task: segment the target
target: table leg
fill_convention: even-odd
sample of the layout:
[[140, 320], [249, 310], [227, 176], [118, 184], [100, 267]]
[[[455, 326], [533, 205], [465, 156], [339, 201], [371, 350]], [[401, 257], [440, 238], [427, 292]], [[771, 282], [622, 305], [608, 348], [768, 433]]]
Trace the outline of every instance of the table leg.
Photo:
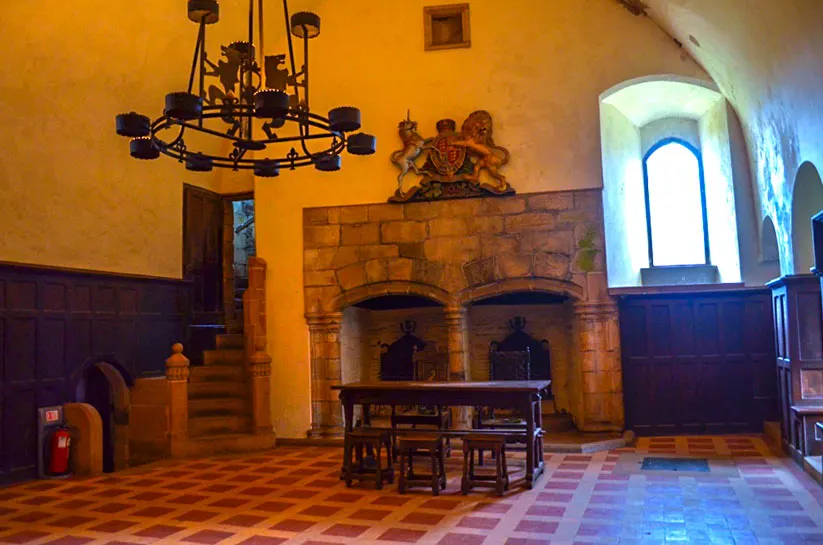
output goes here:
[[534, 439], [535, 449], [535, 468], [534, 479], [536, 482], [537, 479], [542, 473], [544, 469], [544, 453], [542, 431], [542, 399], [539, 395], [534, 405], [534, 408], [536, 427], [539, 436]]
[[346, 478], [346, 486], [351, 486], [351, 480], [347, 478], [350, 477], [352, 469], [351, 464], [352, 449], [348, 435], [353, 429], [354, 409], [354, 405], [353, 400], [341, 392], [340, 398], [344, 412], [344, 424], [345, 428], [344, 443], [344, 456], [343, 465], [341, 469], [341, 475]]
[[535, 478], [534, 474], [536, 453], [534, 437], [535, 427], [535, 415], [534, 402], [530, 398], [521, 411], [524, 415], [526, 419], [526, 441], [527, 445], [526, 454], [526, 472], [525, 479], [527, 488], [532, 490]]

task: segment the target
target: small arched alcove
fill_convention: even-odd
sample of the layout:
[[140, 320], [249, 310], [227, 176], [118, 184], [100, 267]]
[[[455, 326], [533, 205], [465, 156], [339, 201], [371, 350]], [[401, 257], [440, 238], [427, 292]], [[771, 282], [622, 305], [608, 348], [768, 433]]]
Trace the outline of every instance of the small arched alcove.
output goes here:
[[103, 472], [111, 472], [126, 469], [129, 465], [129, 427], [130, 389], [134, 384], [131, 374], [111, 355], [93, 357], [85, 361], [72, 377], [76, 402], [90, 404], [100, 415], [102, 424], [103, 456]]
[[760, 257], [761, 264], [767, 269], [766, 277], [773, 278], [778, 278], [781, 273], [781, 268], [778, 242], [775, 228], [772, 219], [767, 216], [763, 221], [761, 230]]
[[823, 183], [817, 169], [811, 162], [804, 162], [800, 167], [795, 178], [792, 201], [792, 252], [794, 264], [794, 273], [799, 274], [808, 274], [814, 263], [814, 254], [811, 223], [811, 218], [823, 209]]

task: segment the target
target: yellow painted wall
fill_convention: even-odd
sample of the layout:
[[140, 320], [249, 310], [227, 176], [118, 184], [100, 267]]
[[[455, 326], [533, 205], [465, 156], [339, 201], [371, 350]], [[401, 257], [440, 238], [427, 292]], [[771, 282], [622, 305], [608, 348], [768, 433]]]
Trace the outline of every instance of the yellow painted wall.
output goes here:
[[[323, 18], [321, 36], [312, 42], [312, 107], [321, 112], [340, 105], [357, 105], [363, 110], [364, 129], [378, 136], [378, 153], [370, 157], [343, 156], [343, 170], [337, 173], [320, 173], [310, 169], [282, 173], [278, 180], [256, 179], [258, 253], [268, 261], [269, 350], [273, 358], [273, 404], [276, 433], [282, 437], [303, 437], [310, 424], [309, 354], [308, 333], [303, 314], [302, 279], [302, 209], [307, 207], [382, 202], [396, 189], [396, 173], [388, 158], [398, 146], [397, 124], [409, 108], [423, 136], [434, 136], [436, 120], [450, 116], [460, 124], [472, 110], [487, 109], [495, 119], [495, 142], [510, 149], [513, 161], [505, 169], [511, 183], [520, 192], [601, 187], [599, 94], [620, 82], [649, 74], [676, 74], [706, 79], [705, 73], [654, 25], [629, 13], [612, 0], [471, 0], [471, 49], [423, 52], [423, 6], [433, 3], [429, 0], [379, 2], [372, 0], [293, 0], [291, 10], [312, 9]], [[269, 36], [277, 36], [278, 26], [270, 26]]]
[[[128, 157], [128, 141], [115, 135], [114, 115], [133, 110], [155, 117], [161, 113], [165, 93], [185, 89], [197, 27], [186, 18], [185, 1], [151, 0], [127, 3], [108, 0], [85, 0], [81, 2], [5, 0], [0, 18], [4, 44], [3, 74], [0, 78], [0, 117], [4, 124], [0, 136], [0, 222], [0, 260], [171, 277], [181, 277], [183, 183], [197, 184], [222, 193], [252, 188], [252, 176], [226, 172], [194, 175], [167, 157], [147, 164]], [[243, 14], [236, 10], [225, 10], [224, 25], [216, 28], [211, 50], [218, 54], [218, 43], [238, 39], [230, 31], [242, 25]]]

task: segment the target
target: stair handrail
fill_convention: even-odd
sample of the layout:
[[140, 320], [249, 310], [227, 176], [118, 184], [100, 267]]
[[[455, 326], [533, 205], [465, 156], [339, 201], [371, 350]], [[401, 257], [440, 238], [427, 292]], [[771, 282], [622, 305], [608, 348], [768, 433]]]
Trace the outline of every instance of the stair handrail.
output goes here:
[[169, 439], [172, 444], [186, 441], [188, 437], [188, 382], [190, 371], [189, 367], [190, 361], [183, 353], [184, 348], [181, 343], [175, 343], [172, 347], [172, 355], [165, 361], [167, 383], [168, 383], [169, 430], [170, 434]]
[[255, 433], [272, 433], [271, 404], [271, 357], [267, 352], [266, 311], [266, 260], [256, 256], [249, 256], [248, 261], [248, 287], [242, 296], [243, 302], [244, 344], [252, 399], [252, 412]]

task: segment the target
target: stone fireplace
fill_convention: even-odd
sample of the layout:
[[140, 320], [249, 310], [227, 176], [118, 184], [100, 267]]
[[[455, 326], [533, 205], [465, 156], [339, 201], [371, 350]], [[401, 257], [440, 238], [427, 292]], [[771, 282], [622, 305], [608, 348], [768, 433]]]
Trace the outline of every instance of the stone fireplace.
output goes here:
[[438, 380], [487, 380], [489, 376], [488, 349], [491, 341], [501, 341], [510, 331], [510, 319], [526, 317], [526, 331], [536, 338], [547, 340], [551, 353], [552, 389], [559, 409], [571, 414], [577, 427], [585, 432], [623, 429], [623, 406], [617, 306], [606, 290], [601, 190], [578, 190], [502, 197], [415, 203], [313, 208], [304, 210], [304, 291], [307, 322], [310, 330], [312, 378], [312, 437], [342, 435], [342, 410], [333, 385], [354, 380], [374, 380], [380, 377], [380, 351], [403, 335], [400, 324], [407, 321], [415, 322], [415, 334], [427, 343], [418, 356], [428, 368], [438, 369]]

